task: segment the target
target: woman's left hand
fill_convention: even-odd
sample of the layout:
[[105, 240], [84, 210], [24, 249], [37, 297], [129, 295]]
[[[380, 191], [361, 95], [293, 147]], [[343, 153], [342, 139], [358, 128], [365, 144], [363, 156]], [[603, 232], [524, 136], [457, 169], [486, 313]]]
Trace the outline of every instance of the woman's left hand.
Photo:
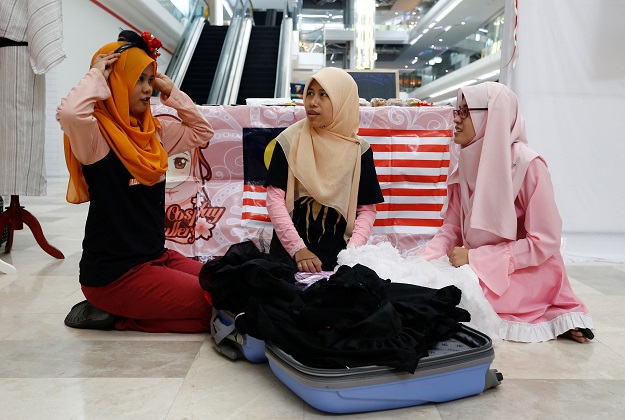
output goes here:
[[459, 267], [469, 263], [469, 249], [462, 247], [455, 247], [449, 251], [448, 255], [450, 263], [455, 267]]
[[168, 77], [162, 73], [157, 72], [154, 81], [154, 90], [161, 92], [162, 99], [166, 100], [170, 96], [173, 89], [174, 85], [173, 81]]
[[302, 248], [295, 253], [294, 258], [297, 264], [298, 271], [305, 272], [314, 273], [322, 271], [322, 263], [320, 259], [312, 252], [306, 248]]

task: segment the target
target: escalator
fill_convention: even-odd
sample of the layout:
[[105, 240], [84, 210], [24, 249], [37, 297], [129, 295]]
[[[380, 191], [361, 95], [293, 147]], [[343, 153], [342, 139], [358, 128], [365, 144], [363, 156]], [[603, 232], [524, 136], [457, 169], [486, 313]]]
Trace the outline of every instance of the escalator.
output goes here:
[[280, 26], [254, 26], [252, 29], [238, 94], [236, 104], [245, 104], [245, 98], [273, 98], [275, 89], [279, 47], [280, 41]]
[[[283, 97], [284, 85], [288, 80], [289, 66], [284, 64], [290, 57], [290, 34], [292, 26], [285, 30], [278, 26], [253, 26], [252, 13], [242, 8], [236, 10], [230, 26], [213, 26], [205, 19], [199, 18], [192, 22], [187, 29], [174, 53], [166, 73], [197, 104], [245, 104], [245, 98], [272, 98], [279, 92]], [[268, 17], [263, 16], [265, 23], [275, 23], [275, 15]]]
[[228, 28], [227, 26], [213, 26], [206, 20], [188, 67], [181, 84], [181, 90], [188, 94], [195, 103], [201, 105], [205, 104], [209, 95], [211, 87], [222, 49]]

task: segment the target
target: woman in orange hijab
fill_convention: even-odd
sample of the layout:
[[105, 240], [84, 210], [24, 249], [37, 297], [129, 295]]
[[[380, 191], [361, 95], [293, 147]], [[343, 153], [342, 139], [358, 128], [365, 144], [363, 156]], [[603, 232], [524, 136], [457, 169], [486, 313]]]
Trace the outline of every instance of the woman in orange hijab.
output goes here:
[[[189, 97], [178, 89], [169, 78], [157, 71], [155, 41], [146, 33], [141, 35], [124, 30], [124, 40], [107, 44], [98, 50], [92, 59], [90, 70], [62, 101], [57, 110], [57, 118], [65, 134], [65, 154], [70, 176], [66, 200], [72, 203], [90, 202], [85, 229], [79, 279], [86, 300], [74, 306], [65, 320], [66, 325], [77, 328], [132, 330], [152, 332], [201, 332], [209, 330], [211, 310], [197, 279], [202, 264], [164, 247], [165, 177], [168, 156], [207, 144], [213, 135], [212, 128]], [[171, 119], [159, 120], [151, 115], [150, 102], [153, 90], [160, 90], [162, 103], [175, 109], [182, 122]]]

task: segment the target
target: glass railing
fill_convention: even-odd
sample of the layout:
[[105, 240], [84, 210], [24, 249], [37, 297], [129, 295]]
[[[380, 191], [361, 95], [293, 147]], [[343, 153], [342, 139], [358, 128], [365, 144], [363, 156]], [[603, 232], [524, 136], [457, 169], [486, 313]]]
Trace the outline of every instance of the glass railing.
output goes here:
[[325, 55], [326, 51], [325, 38], [325, 26], [323, 25], [315, 29], [301, 30], [299, 32], [299, 52], [310, 53], [321, 53]]
[[190, 21], [194, 17], [202, 15], [205, 4], [205, 0], [158, 0], [162, 7], [166, 10], [178, 21], [184, 23]]
[[376, 25], [376, 30], [383, 31], [404, 31], [409, 32], [416, 26], [420, 19], [428, 13], [439, 0], [425, 0], [416, 2], [416, 6], [412, 10], [404, 11], [395, 11], [391, 10], [396, 2], [394, 1], [390, 1], [378, 0], [376, 9], [378, 16], [385, 20], [383, 23]]
[[501, 51], [503, 33], [504, 15], [503, 11], [479, 28], [477, 32], [468, 36], [457, 44], [431, 60], [424, 67], [412, 70], [400, 70], [400, 91], [410, 91], [423, 86], [439, 78], [447, 75], [471, 63]]

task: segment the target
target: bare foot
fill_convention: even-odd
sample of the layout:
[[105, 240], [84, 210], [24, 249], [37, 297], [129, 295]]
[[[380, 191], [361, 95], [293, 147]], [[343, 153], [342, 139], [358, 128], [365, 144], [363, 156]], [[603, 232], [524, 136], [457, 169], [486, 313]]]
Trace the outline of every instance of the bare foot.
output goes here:
[[564, 333], [559, 336], [560, 337], [573, 340], [582, 343], [589, 341], [584, 335], [578, 328], [576, 328], [568, 331]]

